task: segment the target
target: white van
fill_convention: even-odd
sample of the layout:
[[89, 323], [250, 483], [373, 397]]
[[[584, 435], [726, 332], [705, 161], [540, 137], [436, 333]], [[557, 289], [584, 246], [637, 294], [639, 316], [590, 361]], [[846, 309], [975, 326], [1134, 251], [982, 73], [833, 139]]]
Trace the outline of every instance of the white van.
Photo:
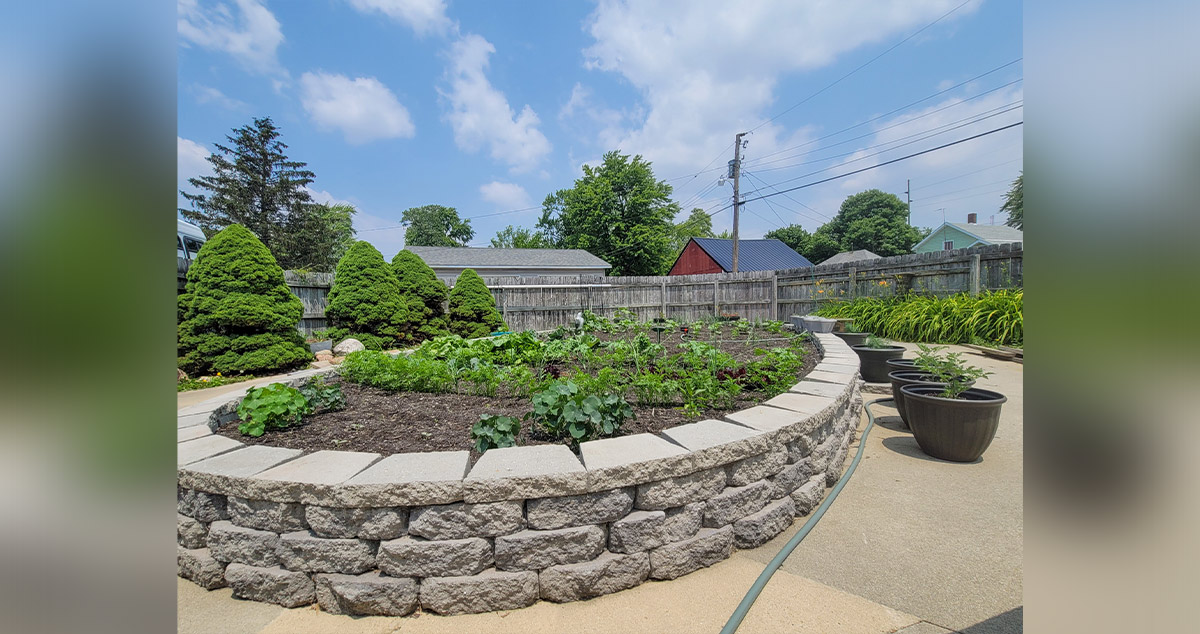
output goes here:
[[177, 267], [178, 275], [181, 280], [185, 278], [187, 269], [195, 258], [206, 239], [204, 232], [198, 227], [181, 219], [177, 219]]

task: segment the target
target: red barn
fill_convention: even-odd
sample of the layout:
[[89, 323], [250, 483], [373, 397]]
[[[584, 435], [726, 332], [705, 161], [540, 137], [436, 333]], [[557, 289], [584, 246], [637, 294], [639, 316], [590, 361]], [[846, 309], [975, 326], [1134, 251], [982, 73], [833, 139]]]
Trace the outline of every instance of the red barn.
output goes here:
[[[691, 238], [667, 274], [672, 275], [684, 275], [728, 272], [732, 271], [732, 253], [733, 241], [713, 238]], [[778, 239], [759, 239], [755, 240], [739, 240], [739, 272], [767, 270], [782, 270], [814, 266], [811, 262]]]

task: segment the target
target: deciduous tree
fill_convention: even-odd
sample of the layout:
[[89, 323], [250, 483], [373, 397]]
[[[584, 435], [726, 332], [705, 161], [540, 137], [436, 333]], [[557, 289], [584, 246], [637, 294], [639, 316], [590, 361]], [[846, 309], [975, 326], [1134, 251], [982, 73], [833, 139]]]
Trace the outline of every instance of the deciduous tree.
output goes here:
[[406, 224], [405, 241], [406, 246], [442, 246], [457, 247], [464, 246], [475, 236], [469, 220], [460, 219], [455, 208], [438, 205], [427, 205], [406, 210], [402, 216], [402, 223]]
[[1001, 211], [1007, 212], [1008, 216], [1005, 224], [1012, 227], [1023, 230], [1023, 172], [1013, 183], [1011, 188], [1006, 195], [1004, 204], [1001, 207]]

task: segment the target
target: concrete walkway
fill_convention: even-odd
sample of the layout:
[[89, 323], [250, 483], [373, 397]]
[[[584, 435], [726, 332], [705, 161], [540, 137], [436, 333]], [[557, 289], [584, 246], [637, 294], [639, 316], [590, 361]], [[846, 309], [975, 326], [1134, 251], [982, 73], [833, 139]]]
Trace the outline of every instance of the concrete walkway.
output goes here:
[[[977, 384], [1008, 395], [998, 436], [980, 461], [970, 464], [949, 463], [924, 456], [908, 433], [900, 430], [894, 408], [874, 405], [878, 423], [867, 440], [863, 461], [830, 510], [771, 580], [738, 631], [742, 633], [807, 632], [936, 634], [954, 631], [976, 634], [1022, 631], [1022, 365], [983, 357], [961, 347], [970, 362], [995, 373]], [[445, 617], [427, 613], [405, 618], [331, 616], [314, 606], [292, 609], [233, 599], [228, 588], [210, 592], [178, 579], [178, 625], [182, 633], [233, 634], [443, 632], [496, 633], [717, 632], [763, 568], [804, 522], [799, 522], [758, 550], [738, 551], [729, 560], [670, 582], [648, 582], [634, 589], [587, 601], [557, 605], [545, 602], [511, 612]], [[195, 402], [212, 397], [225, 387], [206, 391]], [[863, 394], [867, 402], [884, 395]]]

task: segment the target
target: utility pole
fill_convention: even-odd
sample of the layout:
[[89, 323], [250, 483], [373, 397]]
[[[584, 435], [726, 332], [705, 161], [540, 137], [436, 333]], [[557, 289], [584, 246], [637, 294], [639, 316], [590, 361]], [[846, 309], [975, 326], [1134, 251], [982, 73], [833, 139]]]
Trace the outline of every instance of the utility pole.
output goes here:
[[911, 227], [911, 180], [907, 178], [906, 183], [906, 221]]
[[739, 244], [739, 209], [740, 205], [739, 194], [740, 162], [740, 154], [742, 147], [742, 137], [749, 133], [743, 132], [735, 135], [734, 156], [730, 164], [730, 176], [733, 181], [733, 220], [732, 237], [733, 241], [732, 262], [732, 272], [738, 272]]

